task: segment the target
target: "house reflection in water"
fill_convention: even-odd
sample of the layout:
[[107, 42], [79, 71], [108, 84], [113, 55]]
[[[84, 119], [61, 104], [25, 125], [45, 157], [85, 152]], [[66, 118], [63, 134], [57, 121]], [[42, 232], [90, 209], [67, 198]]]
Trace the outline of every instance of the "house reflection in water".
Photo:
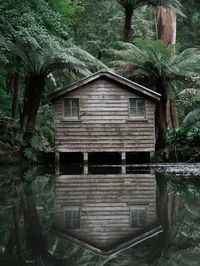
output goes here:
[[102, 174], [64, 175], [56, 177], [55, 202], [55, 229], [58, 234], [68, 240], [76, 243], [102, 255], [110, 255], [137, 244], [161, 232], [162, 228], [158, 223], [156, 211], [156, 181], [155, 174], [147, 173], [135, 174]]

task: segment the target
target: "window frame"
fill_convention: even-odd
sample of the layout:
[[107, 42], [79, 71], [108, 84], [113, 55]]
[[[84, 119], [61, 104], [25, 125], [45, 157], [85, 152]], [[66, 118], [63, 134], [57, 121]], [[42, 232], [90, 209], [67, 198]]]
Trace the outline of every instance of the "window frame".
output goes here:
[[[147, 208], [145, 207], [133, 207], [135, 208], [130, 208], [130, 227], [133, 228], [145, 228], [147, 226], [148, 222]], [[137, 222], [136, 226], [133, 226], [132, 211], [137, 211]], [[139, 213], [139, 211], [145, 211], [145, 222], [143, 223], [140, 222], [140, 218], [141, 220]]]
[[[80, 208], [72, 207], [67, 207], [69, 208], [65, 208], [64, 211], [64, 228], [68, 230], [80, 229], [81, 227], [81, 213]], [[75, 226], [74, 223], [74, 219], [71, 215], [70, 217], [70, 220], [73, 220], [69, 222], [72, 223], [70, 226], [65, 225], [67, 224], [66, 221], [66, 212], [72, 212], [70, 213], [77, 212], [78, 212], [79, 222], [78, 221], [78, 226]]]
[[[79, 120], [80, 114], [80, 99], [78, 98], [71, 98], [65, 97], [63, 101], [63, 119], [66, 120]], [[65, 101], [67, 100], [71, 101], [71, 104], [73, 100], [78, 100], [78, 114], [77, 116], [65, 116]], [[70, 114], [72, 115], [73, 109], [73, 103], [72, 105], [72, 109], [71, 107]]]
[[[139, 120], [146, 119], [146, 102], [145, 98], [139, 97], [130, 97], [129, 100], [129, 119], [132, 120]], [[131, 100], [136, 100], [136, 104], [137, 104], [137, 100], [143, 100], [144, 102], [144, 115], [131, 115]], [[138, 106], [136, 106], [137, 114], [138, 112]]]

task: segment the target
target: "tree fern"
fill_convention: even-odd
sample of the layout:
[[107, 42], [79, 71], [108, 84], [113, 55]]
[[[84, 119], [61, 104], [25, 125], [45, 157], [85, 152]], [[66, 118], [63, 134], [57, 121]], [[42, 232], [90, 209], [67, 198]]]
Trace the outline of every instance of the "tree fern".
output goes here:
[[176, 13], [180, 15], [185, 16], [181, 10], [181, 3], [177, 0], [172, 1], [170, 0], [116, 0], [117, 2], [125, 8], [128, 7], [131, 9], [135, 9], [139, 7], [149, 5], [149, 6], [153, 6], [157, 7], [158, 6], [162, 6], [164, 7], [173, 9]]
[[195, 109], [197, 110], [194, 110], [189, 113], [188, 114], [184, 119], [182, 124], [184, 125], [182, 126], [189, 127], [195, 127], [197, 124], [198, 123], [200, 122], [200, 109]]
[[[135, 76], [142, 75], [146, 76], [150, 78], [158, 78], [160, 77], [168, 82], [197, 73], [200, 69], [199, 62], [198, 64], [200, 58], [196, 50], [197, 49], [189, 49], [182, 51], [184, 52], [179, 53], [179, 45], [174, 45], [170, 47], [166, 48], [164, 43], [159, 40], [153, 41], [149, 39], [144, 40], [136, 39], [133, 44], [129, 43], [118, 42], [115, 44], [117, 49], [113, 49], [107, 50], [108, 54], [113, 56], [116, 60], [110, 62], [111, 65], [116, 67], [117, 66], [123, 67], [128, 64], [132, 66], [133, 71], [128, 73], [124, 72], [125, 76], [126, 74]], [[173, 87], [171, 84], [171, 96], [173, 93]], [[174, 54], [174, 48], [177, 51]]]

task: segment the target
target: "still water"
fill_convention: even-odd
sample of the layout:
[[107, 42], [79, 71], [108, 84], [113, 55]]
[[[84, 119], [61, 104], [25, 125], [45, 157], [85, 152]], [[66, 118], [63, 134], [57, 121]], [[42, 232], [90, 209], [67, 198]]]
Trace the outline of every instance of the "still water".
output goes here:
[[61, 165], [55, 169], [51, 166], [43, 166], [31, 168], [12, 166], [0, 166], [0, 266], [21, 265], [51, 265], [68, 266], [78, 265], [82, 266], [103, 265], [109, 266], [122, 265], [170, 265], [200, 265], [200, 164], [133, 165], [123, 166], [92, 165], [86, 166], [78, 164], [75, 165]]

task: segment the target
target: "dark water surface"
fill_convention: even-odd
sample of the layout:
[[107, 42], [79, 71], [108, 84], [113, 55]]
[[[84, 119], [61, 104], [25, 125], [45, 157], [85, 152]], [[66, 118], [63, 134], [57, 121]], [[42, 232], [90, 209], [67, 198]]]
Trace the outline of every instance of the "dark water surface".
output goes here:
[[103, 165], [93, 165], [85, 166], [78, 164], [74, 165], [62, 165], [58, 167], [43, 166], [30, 168], [14, 166], [0, 166], [0, 266], [29, 265], [60, 265], [78, 265], [82, 266], [99, 265], [113, 266], [118, 265], [164, 265], [168, 266], [179, 265], [200, 265], [200, 164], [179, 164], [111, 166]]

